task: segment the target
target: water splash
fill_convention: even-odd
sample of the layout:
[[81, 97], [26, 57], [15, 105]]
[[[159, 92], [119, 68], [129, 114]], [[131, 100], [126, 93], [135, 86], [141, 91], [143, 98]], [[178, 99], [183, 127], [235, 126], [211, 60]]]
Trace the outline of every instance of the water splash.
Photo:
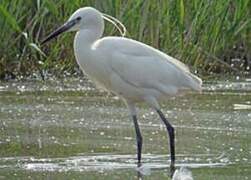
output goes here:
[[[13, 169], [20, 169], [32, 171], [49, 172], [61, 172], [76, 171], [80, 172], [85, 171], [106, 171], [127, 169], [135, 169], [141, 174], [146, 176], [151, 175], [151, 171], [169, 168], [169, 164], [167, 162], [167, 155], [143, 154], [143, 159], [144, 163], [141, 167], [137, 167], [137, 160], [135, 159], [135, 155], [127, 154], [112, 154], [108, 153], [106, 154], [102, 154], [86, 155], [82, 154], [78, 156], [74, 156], [58, 158], [37, 158], [28, 156], [12, 157], [4, 157], [0, 158], [0, 170], [4, 168]], [[181, 167], [176, 176], [178, 177], [179, 174], [183, 175], [187, 172], [182, 167], [196, 168], [207, 167], [223, 167], [232, 163], [230, 162], [218, 162], [212, 163], [205, 160], [212, 156], [211, 155], [205, 154], [198, 155], [193, 154], [191, 158], [182, 158], [186, 161], [177, 161], [176, 167]], [[182, 155], [177, 155], [177, 157], [186, 157], [188, 156]], [[212, 155], [214, 157], [217, 155]], [[219, 161], [221, 159], [216, 159]]]
[[176, 170], [173, 176], [172, 180], [193, 180], [192, 174], [191, 171], [190, 171], [186, 168], [185, 167], [181, 167], [181, 168]]
[[142, 166], [138, 167], [135, 169], [143, 175], [147, 175], [147, 176], [151, 175], [151, 168], [144, 165]]

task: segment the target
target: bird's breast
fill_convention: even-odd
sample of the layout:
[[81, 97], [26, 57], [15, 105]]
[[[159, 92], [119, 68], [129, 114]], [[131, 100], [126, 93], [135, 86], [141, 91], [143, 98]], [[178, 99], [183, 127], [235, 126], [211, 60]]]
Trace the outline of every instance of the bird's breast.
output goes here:
[[99, 86], [108, 90], [109, 90], [111, 85], [110, 80], [110, 74], [111, 72], [107, 63], [106, 62], [107, 58], [107, 54], [100, 48], [93, 48], [93, 45], [96, 43], [88, 40], [88, 36], [89, 35], [84, 32], [77, 32], [74, 41], [74, 52], [76, 59], [77, 62], [83, 72], [92, 80]]
[[102, 58], [99, 58], [99, 56], [89, 54], [89, 53], [79, 53], [76, 55], [76, 59], [78, 64], [83, 72], [99, 87], [106, 90], [110, 90], [111, 86], [110, 79], [110, 74], [109, 67], [103, 61], [102, 63]]

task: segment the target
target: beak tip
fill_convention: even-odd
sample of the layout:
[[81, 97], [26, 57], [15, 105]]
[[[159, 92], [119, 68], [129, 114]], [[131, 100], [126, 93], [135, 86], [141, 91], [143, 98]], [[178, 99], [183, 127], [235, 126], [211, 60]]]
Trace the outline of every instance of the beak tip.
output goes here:
[[45, 39], [43, 39], [40, 44], [43, 45], [48, 41]]
[[50, 35], [42, 39], [41, 43], [40, 44], [42, 45], [46, 43], [55, 37]]
[[40, 44], [43, 45], [55, 37], [51, 36], [47, 36], [49, 37], [44, 38], [41, 42]]

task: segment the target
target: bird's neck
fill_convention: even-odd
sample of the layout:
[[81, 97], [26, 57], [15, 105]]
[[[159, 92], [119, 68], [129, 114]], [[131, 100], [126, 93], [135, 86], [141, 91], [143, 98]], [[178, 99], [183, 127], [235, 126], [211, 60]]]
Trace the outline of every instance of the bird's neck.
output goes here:
[[90, 49], [94, 42], [99, 39], [102, 35], [100, 32], [94, 32], [88, 29], [83, 29], [85, 30], [81, 30], [76, 33], [74, 41], [74, 47], [75, 55], [77, 55], [90, 52]]
[[90, 49], [95, 42], [102, 37], [104, 30], [104, 21], [102, 17], [100, 17], [97, 21], [86, 24], [86, 26], [82, 29], [81, 29], [76, 33], [74, 41], [74, 47], [75, 55], [82, 53], [80, 54], [91, 52]]
[[86, 45], [88, 46], [92, 44], [97, 40], [102, 37], [103, 31], [99, 30], [83, 29], [85, 30], [81, 30], [76, 33], [74, 41], [74, 46], [78, 44], [82, 47], [81, 48]]
[[92, 49], [92, 45], [99, 39], [100, 39], [103, 33], [103, 29], [99, 30], [84, 29], [79, 31], [78, 31], [75, 36], [74, 43], [74, 51], [76, 59], [78, 63], [82, 68], [88, 64], [92, 62], [90, 62], [92, 59], [92, 53], [93, 53]]

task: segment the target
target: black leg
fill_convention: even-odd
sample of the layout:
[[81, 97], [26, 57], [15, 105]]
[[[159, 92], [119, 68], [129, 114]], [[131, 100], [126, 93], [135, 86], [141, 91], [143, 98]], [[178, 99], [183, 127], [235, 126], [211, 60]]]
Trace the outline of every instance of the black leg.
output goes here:
[[175, 141], [174, 143], [175, 139], [175, 135], [174, 128], [172, 126], [167, 120], [164, 115], [161, 111], [157, 109], [158, 110], [156, 110], [159, 115], [161, 119], [164, 123], [168, 132], [169, 136], [170, 148], [171, 158], [171, 162], [170, 166], [171, 176], [172, 176], [175, 170]]
[[136, 133], [137, 147], [137, 154], [138, 164], [138, 168], [141, 164], [141, 157], [142, 145], [142, 141], [143, 141], [141, 133], [139, 127], [137, 120], [137, 119], [136, 115], [131, 116], [133, 117], [133, 120], [135, 128]]

